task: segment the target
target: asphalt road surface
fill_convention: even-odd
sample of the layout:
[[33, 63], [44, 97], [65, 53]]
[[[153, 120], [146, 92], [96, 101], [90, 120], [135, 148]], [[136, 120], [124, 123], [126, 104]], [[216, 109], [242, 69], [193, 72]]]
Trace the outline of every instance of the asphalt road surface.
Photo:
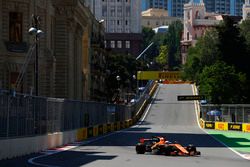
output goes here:
[[[177, 101], [177, 95], [193, 95], [192, 86], [188, 84], [178, 84], [176, 85], [160, 85], [150, 108], [142, 121], [137, 125], [125, 130], [123, 130], [101, 138], [82, 146], [66, 151], [34, 160], [34, 162], [42, 164], [48, 167], [78, 167], [82, 166], [91, 167], [150, 167], [155, 166], [159, 167], [168, 166], [181, 167], [179, 166], [192, 167], [222, 167], [250, 167], [250, 162], [244, 159], [229, 149], [225, 147], [198, 127], [194, 104], [192, 101]], [[171, 141], [177, 141], [182, 144], [186, 145], [191, 143], [197, 146], [197, 150], [201, 152], [201, 156], [197, 157], [163, 156], [165, 155], [154, 155], [147, 153], [143, 155], [135, 153], [135, 146], [140, 137], [150, 137], [154, 135], [164, 136]], [[31, 167], [36, 165], [27, 165]]]

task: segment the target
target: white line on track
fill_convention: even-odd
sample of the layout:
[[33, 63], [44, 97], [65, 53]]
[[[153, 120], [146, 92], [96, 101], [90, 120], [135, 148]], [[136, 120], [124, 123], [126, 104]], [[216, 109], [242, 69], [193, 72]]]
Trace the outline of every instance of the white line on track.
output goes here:
[[[115, 134], [120, 133], [123, 131], [126, 131], [126, 129], [122, 129], [124, 130], [117, 131], [101, 136], [91, 139], [81, 142], [79, 142], [75, 145], [77, 146], [71, 147], [69, 148], [64, 150], [50, 151], [48, 149], [48, 153], [44, 155], [39, 155], [41, 156], [34, 157], [28, 160], [28, 164], [29, 163], [36, 166], [47, 167], [61, 167], [59, 166], [55, 166], [47, 164], [45, 164], [34, 162], [36, 160], [42, 158], [47, 157], [51, 155], [57, 154], [61, 152], [67, 151], [67, 150], [75, 148], [80, 146], [83, 145], [89, 144], [94, 142], [105, 138]], [[142, 119], [140, 119], [140, 121], [137, 125], [131, 126], [134, 127], [139, 127], [145, 119], [148, 114], [149, 111], [152, 105], [152, 101], [147, 108], [145, 114], [144, 114]], [[154, 95], [153, 98], [155, 98], [158, 93], [159, 89], [159, 87], [158, 86], [157, 90]]]
[[[194, 101], [195, 109], [196, 116], [197, 120], [197, 123], [200, 129], [210, 136], [218, 142], [223, 145], [230, 150], [244, 159], [249, 160], [250, 160], [250, 158], [248, 154], [245, 155], [240, 153], [228, 146], [224, 143], [217, 139], [212, 135], [210, 134], [200, 126], [199, 120], [197, 112], [199, 112], [198, 109], [198, 101]], [[192, 90], [194, 95], [197, 95], [197, 89], [192, 83]]]

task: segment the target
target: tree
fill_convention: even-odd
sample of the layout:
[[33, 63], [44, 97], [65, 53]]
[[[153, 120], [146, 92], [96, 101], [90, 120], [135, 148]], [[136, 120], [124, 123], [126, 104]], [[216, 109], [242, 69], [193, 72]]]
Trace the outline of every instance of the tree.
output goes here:
[[184, 66], [184, 73], [183, 75], [184, 79], [196, 81], [198, 84], [199, 80], [199, 75], [202, 71], [204, 67], [212, 65], [217, 61], [221, 59], [219, 55], [218, 46], [218, 34], [216, 30], [211, 30], [206, 32], [206, 34], [198, 39], [196, 44], [194, 47], [190, 47], [188, 51], [187, 61], [185, 65]]
[[145, 48], [151, 43], [154, 36], [155, 36], [155, 32], [150, 28], [146, 27], [143, 27], [142, 30], [143, 44], [143, 48]]
[[[136, 75], [138, 69], [143, 69], [144, 67], [142, 63], [136, 60], [134, 56], [125, 54], [118, 54], [110, 53], [107, 57], [107, 67], [108, 75], [106, 79], [106, 88], [108, 93], [107, 96], [108, 101], [111, 102], [112, 97], [116, 94], [117, 94], [118, 86], [124, 89], [131, 89], [136, 88], [136, 83], [132, 75]], [[119, 86], [117, 81], [116, 76], [120, 76]]]
[[241, 36], [239, 26], [229, 17], [225, 17], [223, 23], [217, 27], [218, 35], [219, 43], [218, 41], [218, 46], [220, 53], [220, 55], [225, 62], [230, 65], [234, 65], [237, 71], [246, 71], [248, 65], [246, 62], [248, 59], [246, 49], [246, 42], [243, 36]]
[[168, 60], [168, 47], [165, 45], [161, 46], [160, 47], [160, 54], [156, 57], [156, 61], [160, 66], [161, 64], [161, 67], [167, 66]]
[[226, 63], [221, 61], [217, 61], [216, 63], [210, 66], [205, 67], [200, 75], [200, 77], [199, 90], [200, 94], [206, 95], [207, 99], [212, 103], [219, 104], [225, 103], [223, 104], [232, 103], [240, 103], [244, 100], [241, 95], [242, 93], [243, 85], [245, 84], [246, 78], [242, 73], [237, 73], [234, 67], [232, 66], [227, 65]]
[[168, 61], [169, 67], [170, 69], [174, 69], [181, 65], [181, 54], [180, 50], [181, 48], [180, 46], [181, 36], [183, 29], [183, 23], [182, 25], [181, 21], [176, 21], [169, 25], [169, 26], [166, 38], [163, 40], [163, 44], [168, 46], [169, 49], [168, 54]]
[[250, 20], [244, 20], [240, 25], [240, 33], [243, 38], [244, 36], [244, 40], [245, 39], [248, 51], [249, 54], [250, 52]]
[[184, 70], [183, 71], [182, 76], [184, 80], [189, 80], [198, 82], [199, 75], [202, 68], [200, 61], [199, 53], [198, 55], [197, 52], [198, 54], [197, 48], [193, 47], [189, 49], [188, 53], [187, 62], [184, 66]]
[[242, 37], [243, 37], [245, 41], [246, 53], [243, 60], [242, 61], [244, 67], [244, 71], [245, 71], [249, 79], [250, 79], [250, 67], [248, 63], [248, 55], [250, 55], [250, 20], [245, 20], [241, 23], [240, 28], [240, 33]]

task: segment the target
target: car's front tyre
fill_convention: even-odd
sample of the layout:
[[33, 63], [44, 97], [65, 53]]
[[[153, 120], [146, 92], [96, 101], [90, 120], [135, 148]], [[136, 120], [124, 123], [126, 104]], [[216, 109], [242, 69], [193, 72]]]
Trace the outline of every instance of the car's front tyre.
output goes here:
[[139, 143], [136, 145], [136, 153], [139, 154], [144, 154], [146, 152], [146, 148], [145, 144]]

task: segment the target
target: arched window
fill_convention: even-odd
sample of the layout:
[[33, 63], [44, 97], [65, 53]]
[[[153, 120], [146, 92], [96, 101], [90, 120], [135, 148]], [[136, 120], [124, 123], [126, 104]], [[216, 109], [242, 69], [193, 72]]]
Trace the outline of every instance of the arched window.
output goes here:
[[200, 15], [199, 11], [196, 11], [195, 15], [195, 19], [200, 19]]
[[189, 21], [190, 17], [190, 13], [192, 11], [190, 11], [188, 12], [187, 13], [187, 18]]

